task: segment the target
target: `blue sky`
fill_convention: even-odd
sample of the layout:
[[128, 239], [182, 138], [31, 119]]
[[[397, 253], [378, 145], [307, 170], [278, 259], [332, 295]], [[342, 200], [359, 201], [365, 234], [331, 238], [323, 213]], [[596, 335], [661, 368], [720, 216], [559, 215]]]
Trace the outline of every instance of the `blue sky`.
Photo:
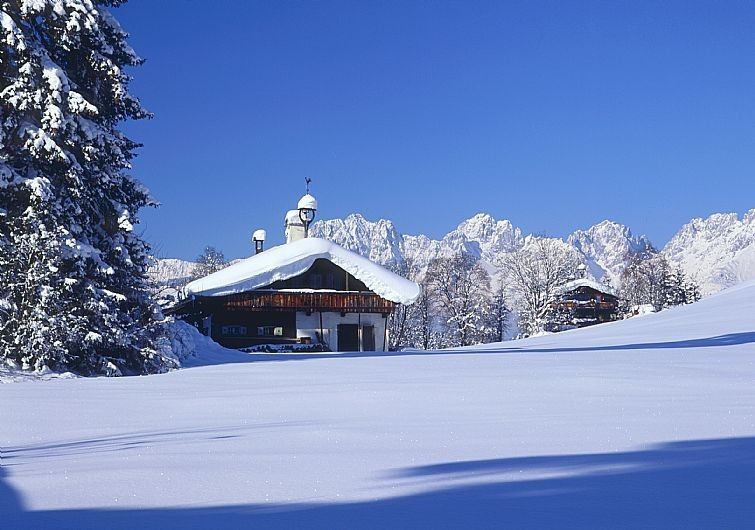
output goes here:
[[144, 233], [160, 257], [194, 258], [207, 243], [236, 258], [251, 253], [250, 231], [266, 227], [273, 243], [281, 241], [283, 217], [304, 191], [304, 176], [313, 177], [313, 191], [320, 203], [319, 218], [334, 218], [361, 211], [368, 219], [392, 218], [402, 232], [440, 236], [480, 210], [511, 221], [525, 231], [561, 236], [608, 218], [624, 223], [661, 247], [686, 220], [719, 211], [744, 212], [755, 205], [755, 2], [568, 2], [408, 2], [344, 2], [133, 0], [113, 12], [131, 36], [130, 43], [148, 62], [133, 71], [132, 90], [155, 115], [154, 119], [125, 126], [127, 133], [144, 144], [133, 172], [163, 205], [159, 209], [142, 211]]

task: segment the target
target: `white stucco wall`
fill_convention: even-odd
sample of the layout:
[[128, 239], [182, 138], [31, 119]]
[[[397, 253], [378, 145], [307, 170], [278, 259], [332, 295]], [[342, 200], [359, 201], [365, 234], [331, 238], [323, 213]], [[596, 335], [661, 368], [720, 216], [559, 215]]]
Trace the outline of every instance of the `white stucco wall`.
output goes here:
[[[338, 342], [338, 324], [360, 324], [364, 326], [374, 326], [375, 338], [375, 346], [377, 351], [386, 351], [388, 342], [386, 330], [387, 319], [380, 314], [370, 313], [347, 313], [344, 317], [338, 312], [322, 312], [322, 323], [324, 339], [333, 351], [337, 350]], [[312, 343], [317, 343], [317, 334], [320, 330], [320, 313], [314, 311], [310, 316], [303, 312], [296, 312], [297, 337], [311, 337]]]

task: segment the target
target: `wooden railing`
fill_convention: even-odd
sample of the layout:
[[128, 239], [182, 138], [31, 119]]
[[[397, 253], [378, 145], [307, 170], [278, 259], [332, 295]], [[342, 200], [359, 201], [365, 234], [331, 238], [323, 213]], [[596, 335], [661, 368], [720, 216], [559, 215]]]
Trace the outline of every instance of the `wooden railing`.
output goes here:
[[274, 291], [259, 291], [253, 292], [231, 295], [223, 303], [225, 309], [230, 310], [261, 311], [294, 311], [317, 312], [380, 313], [387, 314], [392, 312], [396, 304], [373, 293], [361, 292], [296, 292]]

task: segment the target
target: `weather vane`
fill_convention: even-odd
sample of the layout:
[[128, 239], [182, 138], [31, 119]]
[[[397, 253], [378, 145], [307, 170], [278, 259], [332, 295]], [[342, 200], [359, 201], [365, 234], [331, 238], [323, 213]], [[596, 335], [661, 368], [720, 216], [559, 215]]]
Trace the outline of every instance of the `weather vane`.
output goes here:
[[312, 180], [310, 177], [305, 177], [306, 187], [306, 193], [309, 194], [310, 192], [310, 184]]

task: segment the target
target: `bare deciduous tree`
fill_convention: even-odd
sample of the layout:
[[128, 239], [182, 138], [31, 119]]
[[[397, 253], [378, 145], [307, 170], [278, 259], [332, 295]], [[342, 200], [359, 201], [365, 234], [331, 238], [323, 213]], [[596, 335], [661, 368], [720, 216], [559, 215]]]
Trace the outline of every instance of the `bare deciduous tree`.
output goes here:
[[443, 343], [441, 334], [437, 328], [437, 317], [435, 314], [427, 283], [421, 282], [422, 291], [420, 296], [410, 308], [409, 321], [409, 325], [407, 333], [407, 338], [408, 342], [412, 347], [424, 349], [429, 349], [441, 347]]
[[515, 296], [518, 312], [521, 334], [530, 335], [544, 330], [550, 308], [559, 287], [575, 278], [580, 261], [577, 252], [559, 240], [546, 238], [533, 237], [528, 239], [521, 250], [505, 255], [500, 259], [498, 265], [505, 281]]
[[[421, 295], [413, 304], [407, 305], [402, 304], [398, 305], [388, 318], [389, 349], [396, 350], [405, 347], [422, 347], [418, 339], [422, 328], [421, 315], [423, 302], [426, 302], [427, 298], [424, 288]], [[421, 269], [411, 260], [407, 260], [391, 267], [392, 271], [401, 276], [421, 284]], [[429, 321], [427, 326], [429, 334]]]
[[226, 267], [228, 263], [222, 251], [219, 250], [211, 246], [206, 246], [202, 254], [197, 257], [195, 265], [192, 270], [192, 279], [195, 279], [203, 277], [213, 273]]
[[461, 253], [450, 258], [440, 258], [433, 261], [428, 269], [426, 278], [429, 296], [438, 316], [439, 323], [444, 332], [444, 337], [448, 346], [464, 346], [484, 342], [488, 329], [490, 278], [487, 272], [476, 259], [468, 254]]

